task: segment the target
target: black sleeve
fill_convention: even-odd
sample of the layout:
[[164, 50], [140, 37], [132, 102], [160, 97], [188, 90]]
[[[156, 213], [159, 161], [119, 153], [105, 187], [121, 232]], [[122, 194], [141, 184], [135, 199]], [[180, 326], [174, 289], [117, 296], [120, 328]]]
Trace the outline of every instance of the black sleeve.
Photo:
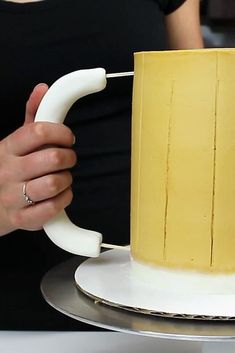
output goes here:
[[164, 13], [166, 15], [167, 15], [174, 11], [183, 4], [186, 0], [157, 0], [159, 4], [160, 8]]

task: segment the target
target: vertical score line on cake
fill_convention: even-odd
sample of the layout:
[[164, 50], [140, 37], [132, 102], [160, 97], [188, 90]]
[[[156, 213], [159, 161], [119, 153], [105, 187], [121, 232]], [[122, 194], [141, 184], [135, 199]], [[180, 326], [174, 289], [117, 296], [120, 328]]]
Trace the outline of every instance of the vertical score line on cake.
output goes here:
[[144, 54], [142, 58], [143, 69], [141, 75], [141, 95], [140, 108], [139, 127], [139, 131], [138, 152], [138, 179], [137, 183], [138, 191], [137, 195], [138, 195], [137, 205], [136, 230], [137, 231], [136, 238], [136, 244], [138, 248], [139, 237], [140, 231], [140, 208], [141, 188], [141, 173], [142, 163], [141, 159], [142, 149], [142, 133], [143, 113], [143, 103], [144, 81], [145, 63], [145, 59]]
[[170, 105], [169, 114], [168, 128], [167, 145], [167, 149], [166, 168], [166, 182], [165, 191], [166, 197], [165, 206], [164, 225], [164, 239], [163, 258], [165, 262], [167, 257], [166, 251], [167, 235], [167, 225], [168, 211], [169, 191], [169, 178], [170, 158], [170, 142], [171, 138], [172, 120], [172, 113], [173, 109], [172, 109], [174, 93], [175, 86], [175, 82], [173, 79], [171, 89], [170, 102], [169, 107]]
[[216, 159], [217, 153], [216, 155], [217, 141], [217, 125], [218, 105], [219, 85], [218, 68], [219, 64], [218, 62], [219, 58], [218, 57], [218, 52], [216, 55], [216, 81], [215, 96], [214, 117], [214, 132], [213, 161], [213, 177], [212, 198], [212, 205], [211, 226], [211, 238], [210, 259], [210, 266], [212, 269], [214, 260], [213, 256], [214, 242], [214, 229], [215, 209], [215, 196], [216, 176]]

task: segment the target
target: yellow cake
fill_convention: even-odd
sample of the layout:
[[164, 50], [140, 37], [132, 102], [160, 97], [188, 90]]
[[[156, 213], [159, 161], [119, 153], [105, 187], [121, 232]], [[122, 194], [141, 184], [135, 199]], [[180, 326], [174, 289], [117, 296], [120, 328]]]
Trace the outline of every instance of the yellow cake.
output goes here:
[[188, 270], [192, 269], [204, 272], [224, 273], [235, 272], [235, 50], [212, 49], [208, 50], [168, 51], [162, 52], [144, 52], [135, 54], [135, 72], [133, 98], [132, 156], [131, 229], [131, 252], [133, 260], [139, 263], [158, 267]]

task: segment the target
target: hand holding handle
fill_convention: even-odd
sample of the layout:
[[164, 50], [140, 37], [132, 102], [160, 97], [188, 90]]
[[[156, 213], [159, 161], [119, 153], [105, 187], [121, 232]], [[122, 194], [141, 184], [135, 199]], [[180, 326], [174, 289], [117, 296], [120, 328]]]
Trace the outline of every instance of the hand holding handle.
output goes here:
[[[58, 123], [63, 123], [67, 113], [75, 101], [84, 96], [103, 90], [106, 86], [106, 71], [102, 68], [95, 68], [97, 69], [80, 70], [67, 74], [56, 81], [49, 89], [43, 98], [38, 109], [34, 122], [43, 121]], [[69, 219], [64, 209], [55, 217], [44, 225], [44, 229], [48, 236], [56, 245], [65, 250], [74, 254], [91, 257], [99, 257], [102, 240], [102, 235], [96, 232], [80, 228], [72, 223]]]

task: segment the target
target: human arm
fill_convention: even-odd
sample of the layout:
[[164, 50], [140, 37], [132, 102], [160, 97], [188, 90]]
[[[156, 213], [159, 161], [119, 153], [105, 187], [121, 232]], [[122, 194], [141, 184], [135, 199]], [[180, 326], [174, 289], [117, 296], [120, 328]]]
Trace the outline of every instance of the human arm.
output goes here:
[[[72, 197], [72, 192], [70, 187], [72, 182], [72, 177], [68, 169], [72, 167], [76, 162], [76, 156], [71, 147], [74, 141], [74, 137], [70, 129], [61, 124], [47, 123], [36, 123], [32, 124], [36, 110], [40, 101], [47, 90], [46, 85], [39, 85], [33, 91], [26, 106], [25, 124], [0, 142], [0, 236], [7, 234], [19, 228], [21, 229], [34, 230], [42, 228], [43, 224], [71, 203]], [[23, 197], [22, 190], [24, 182], [27, 182], [27, 193], [33, 201], [37, 201], [34, 205], [28, 206]]]
[[172, 49], [186, 49], [203, 48], [203, 42], [201, 30], [200, 25], [200, 14], [199, 12], [200, 0], [186, 0], [180, 7], [171, 13], [165, 16], [165, 21], [167, 33], [169, 48]]

